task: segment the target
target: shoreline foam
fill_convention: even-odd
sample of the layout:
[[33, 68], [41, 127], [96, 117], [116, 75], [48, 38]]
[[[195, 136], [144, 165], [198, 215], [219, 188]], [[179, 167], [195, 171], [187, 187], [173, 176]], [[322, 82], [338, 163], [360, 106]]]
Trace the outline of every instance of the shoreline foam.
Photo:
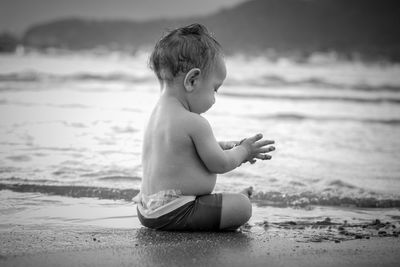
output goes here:
[[[400, 199], [397, 195], [392, 197], [367, 194], [357, 196], [340, 195], [340, 192], [336, 193], [332, 192], [328, 193], [324, 192], [304, 192], [291, 194], [273, 191], [258, 191], [252, 194], [252, 202], [260, 206], [295, 207], [305, 207], [310, 205], [327, 206], [338, 206], [368, 208], [400, 208]], [[139, 192], [139, 189], [126, 189], [88, 186], [70, 185], [38, 184], [26, 181], [18, 182], [18, 178], [0, 179], [0, 190], [8, 190], [21, 193], [41, 193], [45, 194], [80, 198], [85, 197], [90, 198], [131, 201]]]

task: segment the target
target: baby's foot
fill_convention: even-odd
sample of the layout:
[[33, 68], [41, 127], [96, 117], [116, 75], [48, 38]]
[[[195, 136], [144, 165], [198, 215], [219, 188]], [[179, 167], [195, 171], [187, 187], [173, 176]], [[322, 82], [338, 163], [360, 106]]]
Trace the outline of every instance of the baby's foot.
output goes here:
[[251, 186], [247, 188], [246, 188], [239, 193], [241, 193], [245, 195], [250, 199], [253, 193], [253, 187]]

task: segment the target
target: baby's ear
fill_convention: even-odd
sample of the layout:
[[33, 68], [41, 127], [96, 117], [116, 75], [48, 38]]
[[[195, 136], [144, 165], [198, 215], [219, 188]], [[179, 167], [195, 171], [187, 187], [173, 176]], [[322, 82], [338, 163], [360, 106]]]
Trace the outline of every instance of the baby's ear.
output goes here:
[[183, 82], [184, 87], [187, 92], [192, 92], [195, 88], [196, 84], [197, 84], [200, 77], [201, 71], [199, 68], [194, 68], [190, 70], [189, 70], [186, 75]]

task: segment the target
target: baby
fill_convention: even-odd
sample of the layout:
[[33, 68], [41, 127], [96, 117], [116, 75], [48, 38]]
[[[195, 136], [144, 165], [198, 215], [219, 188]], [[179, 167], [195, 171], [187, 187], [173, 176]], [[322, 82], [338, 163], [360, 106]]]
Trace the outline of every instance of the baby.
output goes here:
[[252, 207], [247, 195], [239, 193], [212, 193], [216, 183], [217, 174], [229, 172], [247, 161], [253, 163], [258, 159], [264, 160], [272, 158], [267, 153], [274, 150], [273, 141], [263, 140], [261, 133], [238, 142], [217, 142], [208, 121], [200, 115], [208, 110], [215, 102], [215, 95], [226, 77], [226, 69], [221, 47], [203, 25], [193, 24], [188, 26], [176, 29], [170, 32], [157, 43], [150, 57], [150, 65], [157, 76], [161, 86], [161, 95], [152, 113], [145, 131], [142, 154], [143, 176], [137, 209], [140, 222], [146, 227], [164, 230], [233, 230], [247, 222], [251, 216]]

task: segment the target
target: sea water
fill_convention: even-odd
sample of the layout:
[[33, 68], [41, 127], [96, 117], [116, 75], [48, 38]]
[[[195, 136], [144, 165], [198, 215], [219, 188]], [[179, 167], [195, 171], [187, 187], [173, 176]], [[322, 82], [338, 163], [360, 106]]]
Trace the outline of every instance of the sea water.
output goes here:
[[[356, 61], [342, 61], [331, 55], [315, 55], [307, 60], [297, 61], [286, 58], [273, 60], [263, 57], [247, 57], [243, 55], [226, 56], [228, 77], [216, 96], [216, 104], [203, 116], [208, 119], [218, 140], [239, 140], [261, 132], [266, 139], [275, 140], [276, 148], [271, 161], [258, 161], [255, 165], [245, 164], [233, 171], [218, 176], [215, 192], [237, 192], [252, 185], [255, 218], [267, 220], [287, 220], [320, 218], [325, 216], [358, 220], [375, 218], [400, 219], [400, 64], [368, 63]], [[45, 53], [32, 51], [27, 53], [0, 55], [0, 225], [39, 223], [79, 223], [112, 226], [138, 226], [135, 207], [131, 199], [138, 191], [142, 175], [141, 148], [144, 127], [152, 109], [160, 94], [160, 88], [154, 75], [148, 67], [148, 53], [142, 52], [132, 55], [116, 52], [87, 51], [83, 52], [50, 51]]]

